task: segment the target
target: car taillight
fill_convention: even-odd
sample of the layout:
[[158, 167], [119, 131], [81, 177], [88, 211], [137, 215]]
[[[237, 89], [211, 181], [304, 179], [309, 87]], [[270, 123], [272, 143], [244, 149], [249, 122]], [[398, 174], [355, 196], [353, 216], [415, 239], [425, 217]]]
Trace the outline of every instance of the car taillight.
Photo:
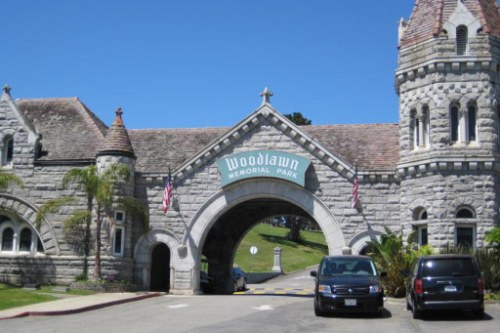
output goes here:
[[484, 282], [482, 278], [478, 278], [478, 290], [479, 294], [483, 294], [484, 292]]
[[415, 279], [414, 283], [414, 287], [416, 294], [423, 294], [423, 280], [421, 279]]

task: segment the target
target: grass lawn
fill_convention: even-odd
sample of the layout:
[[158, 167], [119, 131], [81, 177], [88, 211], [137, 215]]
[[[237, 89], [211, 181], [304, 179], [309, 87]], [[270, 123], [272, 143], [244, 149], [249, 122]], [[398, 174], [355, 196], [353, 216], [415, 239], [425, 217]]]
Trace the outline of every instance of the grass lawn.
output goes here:
[[[240, 266], [244, 271], [251, 272], [270, 272], [274, 263], [274, 256], [273, 249], [279, 246], [282, 250], [282, 266], [285, 273], [289, 273], [312, 266], [317, 265], [322, 257], [328, 254], [328, 248], [323, 233], [314, 231], [301, 231], [302, 242], [300, 244], [292, 242], [286, 239], [289, 229], [285, 228], [275, 227], [265, 224], [258, 224], [251, 230], [247, 234], [241, 242], [235, 257], [234, 263]], [[258, 253], [253, 257], [249, 251], [252, 246], [258, 247]]]
[[30, 290], [22, 289], [21, 287], [7, 284], [0, 283], [0, 310], [38, 303], [59, 299], [62, 296], [66, 294], [77, 295], [86, 295], [91, 294], [91, 292], [83, 291], [79, 291], [57, 292], [53, 290], [54, 286], [45, 286], [38, 290]]

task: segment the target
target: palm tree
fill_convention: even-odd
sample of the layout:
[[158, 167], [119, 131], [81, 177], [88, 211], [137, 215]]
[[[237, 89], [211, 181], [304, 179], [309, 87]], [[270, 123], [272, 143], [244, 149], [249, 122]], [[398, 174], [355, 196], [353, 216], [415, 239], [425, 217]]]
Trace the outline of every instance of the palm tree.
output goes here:
[[[68, 171], [63, 178], [63, 185], [65, 188], [70, 184], [75, 184], [86, 194], [86, 209], [76, 211], [67, 219], [63, 223], [65, 228], [71, 230], [71, 227], [77, 225], [83, 225], [84, 234], [83, 245], [84, 264], [83, 273], [84, 277], [87, 278], [88, 268], [88, 258], [90, 254], [91, 246], [91, 234], [92, 214], [95, 213], [96, 230], [95, 237], [95, 255], [94, 278], [101, 279], [101, 233], [104, 211], [109, 210], [113, 203], [113, 190], [118, 182], [128, 182], [130, 175], [127, 166], [120, 164], [113, 164], [101, 174], [98, 173], [96, 166], [92, 165], [86, 168], [82, 169], [75, 168]], [[49, 201], [40, 208], [36, 220], [38, 226], [46, 215], [57, 211], [60, 207], [73, 202], [76, 198], [68, 197], [63, 197]], [[139, 213], [141, 219], [147, 227], [147, 214], [145, 208], [134, 198], [126, 197], [118, 200], [118, 204], [126, 210], [135, 213]]]

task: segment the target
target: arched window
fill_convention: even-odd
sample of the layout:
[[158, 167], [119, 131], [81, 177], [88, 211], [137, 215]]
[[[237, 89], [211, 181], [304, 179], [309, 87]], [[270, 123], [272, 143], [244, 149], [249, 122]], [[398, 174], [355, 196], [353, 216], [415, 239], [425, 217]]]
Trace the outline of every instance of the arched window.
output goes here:
[[429, 108], [425, 105], [422, 110], [422, 146], [427, 147], [429, 144], [429, 136], [430, 132], [429, 131], [429, 123], [430, 119], [429, 114]]
[[474, 218], [475, 216], [474, 211], [470, 208], [466, 207], [462, 207], [458, 209], [456, 213], [456, 218]]
[[35, 230], [30, 224], [2, 215], [0, 215], [0, 252], [25, 253], [27, 252], [31, 254], [40, 253], [44, 253], [43, 244]]
[[1, 251], [13, 251], [14, 243], [14, 231], [12, 228], [8, 227], [3, 230], [3, 231], [1, 235], [2, 236], [1, 245]]
[[32, 243], [32, 233], [30, 229], [26, 228], [25, 228], [21, 231], [20, 236], [19, 252], [29, 252], [31, 251]]
[[12, 163], [13, 157], [14, 146], [14, 142], [13, 137], [9, 136], [4, 139], [2, 153], [2, 165], [7, 165]]
[[410, 135], [412, 135], [411, 140], [412, 146], [413, 144], [412, 149], [416, 149], [419, 145], [419, 121], [417, 115], [417, 111], [413, 108], [410, 112]]
[[459, 123], [460, 125], [459, 118], [459, 109], [457, 105], [452, 105], [450, 111], [450, 139], [452, 143], [457, 142], [459, 139]]
[[468, 30], [466, 26], [462, 25], [457, 27], [456, 32], [456, 49], [457, 55], [464, 55], [467, 53], [468, 35]]
[[470, 104], [468, 108], [467, 119], [467, 125], [468, 131], [467, 135], [468, 141], [476, 141], [476, 123], [477, 113], [475, 105]]

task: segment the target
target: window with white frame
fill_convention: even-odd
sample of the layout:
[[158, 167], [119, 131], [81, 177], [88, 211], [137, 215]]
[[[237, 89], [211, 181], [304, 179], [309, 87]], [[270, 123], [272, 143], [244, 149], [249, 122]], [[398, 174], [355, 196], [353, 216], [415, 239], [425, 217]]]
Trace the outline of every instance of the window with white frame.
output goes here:
[[418, 242], [419, 246], [423, 246], [428, 244], [428, 230], [427, 225], [422, 225], [417, 227], [418, 237]]
[[460, 106], [454, 103], [450, 108], [450, 139], [451, 143], [468, 143], [477, 141], [477, 108], [475, 103], [471, 103], [467, 106], [467, 110], [460, 110]]
[[466, 225], [457, 225], [456, 228], [455, 238], [455, 242], [456, 246], [474, 248], [475, 242], [475, 228], [474, 226]]
[[124, 254], [124, 238], [125, 234], [124, 229], [123, 227], [115, 227], [114, 231], [113, 240], [113, 255], [119, 256], [123, 256]]
[[125, 221], [125, 213], [122, 211], [115, 211], [115, 219], [116, 223], [121, 224], [123, 224]]
[[42, 253], [44, 252], [42, 243], [37, 234], [30, 224], [23, 222], [17, 220], [6, 216], [0, 215], [0, 253], [10, 253], [14, 254], [21, 253], [27, 253], [34, 254], [38, 252]]

